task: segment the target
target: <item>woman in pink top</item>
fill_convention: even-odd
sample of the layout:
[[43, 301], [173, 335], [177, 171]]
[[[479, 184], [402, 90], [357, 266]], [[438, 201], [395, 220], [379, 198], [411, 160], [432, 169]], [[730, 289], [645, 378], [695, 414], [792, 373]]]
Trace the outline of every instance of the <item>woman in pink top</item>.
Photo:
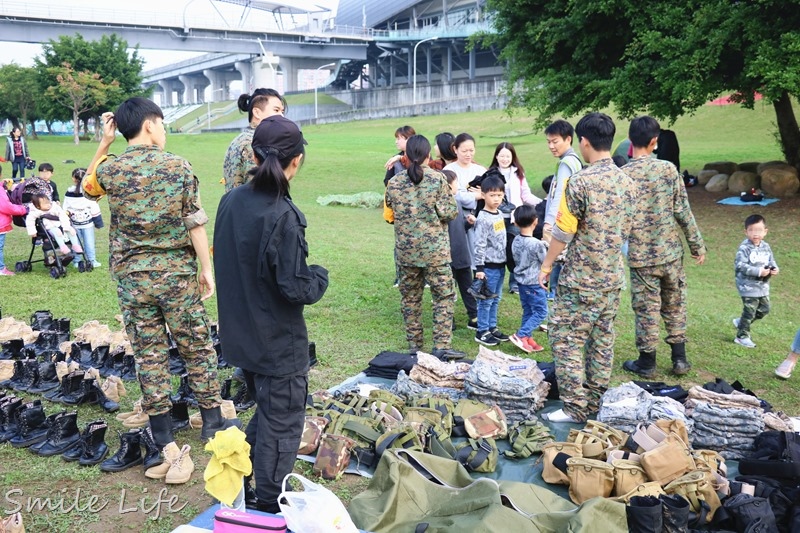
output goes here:
[[[12, 216], [24, 216], [28, 213], [26, 207], [21, 205], [12, 204], [7, 193], [5, 181], [0, 181], [0, 272], [0, 276], [13, 276], [15, 273], [7, 269], [4, 262], [4, 249], [6, 234], [12, 231], [13, 227], [12, 222]], [[0, 168], [0, 174], [2, 173]]]

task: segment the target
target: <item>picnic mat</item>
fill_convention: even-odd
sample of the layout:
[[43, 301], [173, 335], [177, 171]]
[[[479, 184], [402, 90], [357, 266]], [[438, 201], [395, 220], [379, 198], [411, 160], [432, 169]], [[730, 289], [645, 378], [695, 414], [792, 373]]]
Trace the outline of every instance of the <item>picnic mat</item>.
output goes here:
[[744, 202], [737, 196], [734, 197], [726, 198], [717, 202], [717, 203], [725, 205], [734, 205], [738, 206], [757, 205], [766, 206], [772, 203], [778, 202], [780, 200], [776, 198], [765, 198], [759, 201]]

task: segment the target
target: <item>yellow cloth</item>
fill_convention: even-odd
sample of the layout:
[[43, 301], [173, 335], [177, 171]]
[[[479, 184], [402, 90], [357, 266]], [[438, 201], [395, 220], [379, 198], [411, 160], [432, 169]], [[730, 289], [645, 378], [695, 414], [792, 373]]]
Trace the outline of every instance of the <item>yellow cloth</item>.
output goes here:
[[578, 219], [570, 212], [567, 202], [566, 188], [567, 188], [570, 180], [566, 180], [564, 186], [565, 191], [561, 198], [558, 211], [556, 218], [556, 226], [565, 233], [573, 235], [577, 233], [578, 223]]
[[219, 432], [206, 444], [205, 449], [213, 454], [204, 472], [205, 487], [206, 491], [221, 502], [229, 506], [233, 504], [243, 485], [243, 477], [251, 474], [252, 466], [249, 456], [251, 446], [245, 441], [245, 433], [236, 427], [231, 427]]
[[97, 182], [96, 172], [99, 165], [109, 158], [105, 155], [100, 157], [94, 165], [83, 178], [81, 185], [83, 191], [94, 199], [96, 200], [105, 195], [106, 195], [106, 190]]

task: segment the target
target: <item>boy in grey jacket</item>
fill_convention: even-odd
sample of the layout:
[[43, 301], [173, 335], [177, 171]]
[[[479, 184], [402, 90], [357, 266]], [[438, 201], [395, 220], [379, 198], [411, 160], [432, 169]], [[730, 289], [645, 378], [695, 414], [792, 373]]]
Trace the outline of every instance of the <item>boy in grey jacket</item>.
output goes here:
[[744, 347], [755, 348], [755, 344], [750, 337], [750, 327], [752, 322], [762, 318], [768, 314], [770, 309], [769, 294], [769, 281], [771, 277], [777, 275], [779, 271], [770, 247], [763, 239], [767, 234], [767, 229], [764, 217], [755, 213], [745, 219], [745, 233], [747, 237], [740, 245], [735, 258], [735, 279], [738, 291], [743, 301], [743, 309], [741, 317], [733, 319], [733, 324], [738, 329], [734, 342]]

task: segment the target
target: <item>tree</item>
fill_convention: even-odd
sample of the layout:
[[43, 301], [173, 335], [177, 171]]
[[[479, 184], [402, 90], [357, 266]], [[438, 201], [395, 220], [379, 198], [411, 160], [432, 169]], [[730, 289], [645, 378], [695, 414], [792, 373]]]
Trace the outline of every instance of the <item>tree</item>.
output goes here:
[[48, 72], [55, 77], [57, 84], [48, 88], [46, 94], [56, 102], [71, 110], [74, 132], [74, 143], [79, 145], [80, 139], [79, 127], [81, 114], [91, 110], [100, 108], [108, 101], [116, 97], [119, 92], [119, 85], [116, 80], [107, 85], [98, 74], [87, 71], [76, 72], [69, 63], [65, 63], [60, 67], [51, 67]]
[[10, 119], [14, 125], [24, 130], [27, 124], [36, 118], [37, 106], [37, 93], [36, 70], [11, 63], [0, 67], [0, 83], [2, 87], [0, 94], [2, 94], [0, 113], [6, 118]]
[[612, 104], [624, 118], [644, 112], [671, 121], [695, 110], [720, 94], [732, 92], [734, 100], [749, 108], [753, 108], [756, 91], [775, 109], [781, 147], [788, 163], [800, 169], [800, 133], [790, 99], [800, 93], [800, 0], [679, 0], [643, 3], [629, 0], [579, 0], [555, 2], [542, 0], [488, 0], [496, 31], [480, 38], [501, 48], [501, 58], [507, 61], [507, 73], [512, 103], [536, 111], [541, 124], [556, 114], [570, 116]]

